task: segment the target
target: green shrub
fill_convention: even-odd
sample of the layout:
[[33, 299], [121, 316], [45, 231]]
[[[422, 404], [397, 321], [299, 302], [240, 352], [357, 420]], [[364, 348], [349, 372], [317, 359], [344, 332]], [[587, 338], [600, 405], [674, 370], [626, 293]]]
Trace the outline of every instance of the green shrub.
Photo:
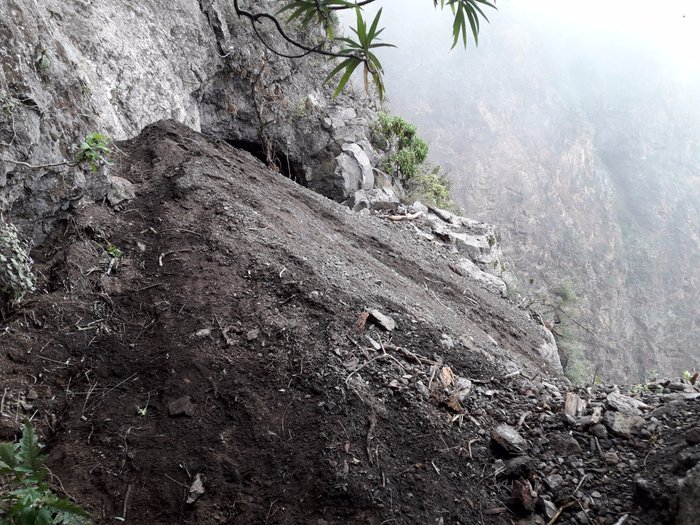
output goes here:
[[451, 182], [444, 174], [440, 173], [440, 167], [436, 166], [426, 172], [422, 170], [411, 178], [406, 184], [410, 200], [415, 201], [417, 200], [427, 205], [443, 209], [453, 210], [456, 208], [451, 195]]
[[44, 465], [45, 457], [40, 455], [41, 447], [30, 423], [26, 421], [23, 428], [22, 437], [18, 443], [4, 443], [0, 445], [0, 525], [28, 525], [75, 524], [86, 523], [85, 519], [87, 515], [84, 510], [70, 502], [55, 495], [45, 481], [47, 470]]
[[16, 307], [23, 301], [27, 294], [35, 290], [36, 279], [32, 271], [32, 261], [29, 255], [29, 246], [27, 242], [21, 239], [18, 231], [14, 225], [6, 223], [3, 219], [0, 219], [0, 297], [12, 307]]
[[421, 166], [427, 159], [429, 151], [428, 143], [418, 136], [416, 127], [401, 117], [391, 116], [385, 113], [380, 113], [376, 124], [373, 129], [373, 142], [380, 149], [386, 151], [387, 157], [383, 167], [387, 172], [397, 176], [403, 181], [410, 179], [418, 174]]
[[75, 156], [75, 161], [79, 164], [84, 162], [88, 164], [93, 174], [103, 164], [112, 164], [109, 160], [111, 153], [111, 149], [109, 148], [110, 138], [98, 132], [93, 132], [86, 135], [85, 140], [78, 146], [78, 150]]

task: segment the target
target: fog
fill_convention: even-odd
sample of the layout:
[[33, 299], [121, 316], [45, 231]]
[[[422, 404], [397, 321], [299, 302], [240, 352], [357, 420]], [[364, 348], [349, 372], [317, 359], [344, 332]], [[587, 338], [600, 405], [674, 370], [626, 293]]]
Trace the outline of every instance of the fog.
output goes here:
[[380, 51], [385, 69], [389, 111], [413, 121], [431, 146], [431, 160], [449, 172], [456, 200], [466, 215], [498, 225], [510, 266], [523, 284], [517, 294], [533, 296], [561, 281], [572, 281], [580, 298], [574, 316], [585, 328], [572, 336], [590, 367], [604, 368], [613, 377], [643, 378], [652, 369], [671, 373], [700, 364], [700, 325], [696, 318], [696, 306], [700, 301], [700, 64], [700, 3], [688, 0], [660, 3], [646, 0], [528, 0], [498, 1], [498, 11], [486, 10], [491, 24], [483, 23], [478, 48], [470, 41], [465, 51], [460, 43], [452, 50], [450, 10], [436, 11], [429, 0], [386, 1], [364, 11], [369, 18], [383, 5], [383, 40], [399, 47]]

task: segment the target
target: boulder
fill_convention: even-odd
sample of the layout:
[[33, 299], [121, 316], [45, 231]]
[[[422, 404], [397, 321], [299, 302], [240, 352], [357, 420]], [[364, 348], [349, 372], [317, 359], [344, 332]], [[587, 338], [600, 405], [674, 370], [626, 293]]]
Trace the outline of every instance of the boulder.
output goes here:
[[527, 441], [524, 439], [516, 429], [506, 424], [500, 425], [492, 431], [491, 436], [492, 441], [501, 448], [510, 454], [515, 455], [524, 454], [528, 447]]
[[543, 341], [537, 349], [538, 352], [541, 358], [556, 371], [563, 374], [563, 367], [561, 363], [558, 347], [555, 339], [551, 331], [542, 326], [538, 327], [538, 332], [542, 335]]
[[135, 192], [132, 183], [126, 179], [115, 176], [110, 177], [109, 186], [106, 197], [111, 206], [115, 206], [125, 201], [133, 199], [135, 196]]
[[[505, 282], [501, 279], [493, 275], [486, 273], [470, 260], [462, 257], [453, 267], [453, 271], [477, 283], [482, 287], [495, 294], [505, 297], [507, 292], [507, 288]], [[557, 357], [558, 360], [558, 352]]]
[[640, 416], [621, 412], [607, 411], [603, 419], [603, 424], [616, 436], [629, 438], [638, 429], [642, 427], [645, 423], [644, 419]]
[[332, 197], [342, 200], [348, 199], [358, 190], [369, 190], [373, 188], [374, 184], [374, 176], [370, 161], [363, 149], [357, 144], [344, 144], [342, 153], [336, 157], [335, 162], [336, 166], [335, 171], [335, 176], [341, 186], [339, 195], [333, 195]]
[[680, 482], [677, 495], [677, 512], [675, 525], [698, 525], [700, 514], [698, 508], [698, 502], [700, 502], [700, 463], [688, 472], [685, 478]]
[[452, 241], [459, 252], [467, 254], [472, 261], [486, 263], [491, 262], [491, 249], [486, 236], [477, 236], [464, 233], [449, 231], [447, 235]]
[[648, 405], [639, 400], [618, 393], [612, 392], [606, 397], [607, 404], [610, 409], [627, 414], [637, 415], [641, 415], [641, 408], [648, 408]]

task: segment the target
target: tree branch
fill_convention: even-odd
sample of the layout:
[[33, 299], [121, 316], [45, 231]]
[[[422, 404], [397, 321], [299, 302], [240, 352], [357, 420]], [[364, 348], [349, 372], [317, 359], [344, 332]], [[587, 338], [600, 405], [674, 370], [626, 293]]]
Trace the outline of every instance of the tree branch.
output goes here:
[[[333, 52], [322, 49], [324, 42], [322, 42], [315, 47], [311, 47], [295, 40], [286, 33], [278, 19], [274, 16], [268, 13], [253, 13], [241, 8], [238, 0], [234, 0], [234, 7], [236, 14], [240, 17], [248, 18], [255, 33], [265, 47], [275, 54], [287, 58], [301, 58], [311, 53], [319, 54], [333, 58], [345, 58], [354, 57], [367, 65], [367, 60], [355, 54]], [[291, 55], [280, 52], [271, 47], [264, 39], [258, 30], [256, 24], [262, 20], [269, 20], [274, 24], [277, 31], [289, 44], [306, 52], [299, 55]], [[360, 4], [370, 3], [376, 0], [366, 0]]]

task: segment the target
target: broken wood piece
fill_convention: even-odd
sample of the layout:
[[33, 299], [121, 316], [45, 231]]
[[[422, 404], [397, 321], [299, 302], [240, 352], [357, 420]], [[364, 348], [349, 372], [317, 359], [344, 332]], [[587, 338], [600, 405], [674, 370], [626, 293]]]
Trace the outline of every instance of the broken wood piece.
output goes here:
[[391, 215], [387, 216], [387, 219], [395, 222], [409, 220], [414, 220], [421, 216], [423, 212], [419, 212], [421, 211], [411, 214], [401, 215]]

